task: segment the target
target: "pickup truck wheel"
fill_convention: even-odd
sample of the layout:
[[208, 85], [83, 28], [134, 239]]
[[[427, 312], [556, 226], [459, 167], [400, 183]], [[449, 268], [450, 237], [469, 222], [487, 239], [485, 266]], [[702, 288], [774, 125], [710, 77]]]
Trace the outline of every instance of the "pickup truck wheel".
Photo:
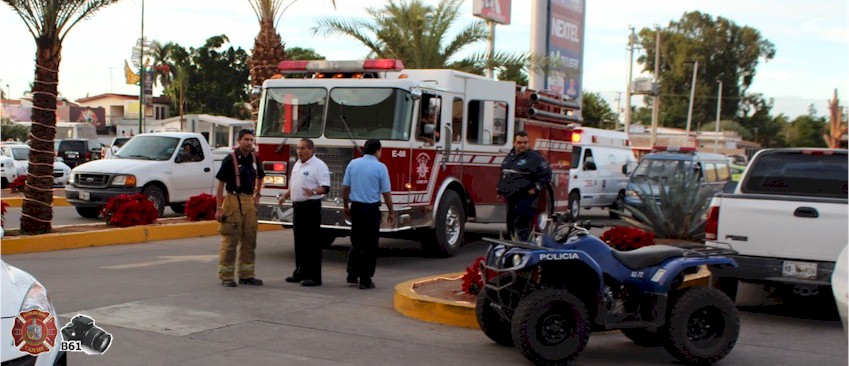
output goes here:
[[152, 185], [147, 187], [142, 191], [154, 205], [158, 214], [158, 218], [163, 216], [166, 203], [165, 200], [165, 196], [161, 189], [158, 186]]
[[663, 347], [673, 356], [686, 364], [713, 364], [727, 355], [735, 345], [739, 335], [739, 314], [734, 304], [722, 291], [709, 287], [698, 287], [686, 290], [672, 305], [667, 324], [663, 330]]
[[184, 214], [185, 210], [185, 203], [180, 203], [182, 204], [174, 204], [170, 205], [171, 210], [178, 214]]
[[499, 345], [510, 347], [514, 345], [511, 332], [511, 323], [501, 317], [492, 306], [493, 301], [487, 296], [486, 289], [481, 289], [477, 297], [476, 306], [476, 315], [479, 326], [485, 335]]
[[611, 205], [609, 208], [609, 219], [620, 219], [620, 214], [613, 211], [614, 210], [620, 211], [624, 210], [624, 192], [620, 192], [617, 196], [615, 201]]
[[580, 196], [578, 192], [571, 192], [569, 196], [569, 206], [570, 214], [574, 222], [577, 220], [580, 214], [580, 208], [581, 210], [580, 201]]
[[75, 207], [76, 210], [79, 215], [86, 218], [98, 218], [100, 214], [101, 208], [97, 207]]
[[460, 197], [454, 190], [446, 190], [442, 196], [436, 216], [435, 228], [429, 236], [423, 243], [424, 249], [437, 257], [450, 257], [462, 245], [464, 233], [465, 215], [465, 210]]
[[511, 328], [514, 342], [524, 356], [535, 365], [563, 365], [573, 360], [579, 356], [587, 344], [590, 336], [590, 323], [588, 313], [584, 304], [581, 300], [567, 291], [554, 289], [544, 289], [535, 291], [520, 301], [513, 316]]

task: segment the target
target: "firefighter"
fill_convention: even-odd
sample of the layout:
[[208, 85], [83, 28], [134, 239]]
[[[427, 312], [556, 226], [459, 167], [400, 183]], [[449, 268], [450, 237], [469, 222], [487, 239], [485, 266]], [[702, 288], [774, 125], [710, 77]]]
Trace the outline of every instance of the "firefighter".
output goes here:
[[[253, 131], [244, 129], [238, 132], [238, 141], [239, 147], [225, 157], [216, 176], [218, 183], [216, 193], [217, 208], [215, 218], [221, 223], [218, 230], [222, 236], [218, 269], [222, 287], [237, 287], [234, 274], [238, 272], [239, 284], [262, 285], [263, 281], [255, 277], [255, 250], [258, 225], [257, 212], [264, 174], [262, 165], [253, 149], [254, 137]], [[224, 197], [225, 188], [228, 193]], [[238, 263], [236, 263], [237, 257], [238, 248]]]
[[501, 173], [497, 188], [498, 195], [503, 197], [507, 203], [507, 223], [508, 235], [515, 240], [527, 241], [530, 236], [534, 219], [538, 208], [540, 194], [550, 182], [552, 173], [548, 162], [537, 152], [529, 148], [528, 134], [523, 131], [517, 131], [514, 135], [514, 146], [501, 165]]

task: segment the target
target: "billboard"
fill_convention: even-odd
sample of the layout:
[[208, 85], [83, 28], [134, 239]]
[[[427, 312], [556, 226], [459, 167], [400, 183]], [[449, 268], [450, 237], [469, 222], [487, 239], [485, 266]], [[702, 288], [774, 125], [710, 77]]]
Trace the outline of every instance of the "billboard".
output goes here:
[[531, 87], [561, 93], [579, 102], [582, 94], [582, 80], [586, 0], [534, 0], [532, 14], [532, 27], [535, 31], [531, 36], [532, 52], [536, 54], [545, 54], [559, 62], [558, 68], [536, 78], [532, 77]]
[[510, 24], [511, 6], [511, 0], [473, 0], [473, 15], [484, 19], [493, 21], [493, 22], [506, 25]]
[[106, 125], [105, 109], [101, 107], [94, 108], [90, 107], [86, 107], [70, 106], [69, 111], [69, 116], [68, 121], [73, 122], [84, 122], [92, 124], [98, 129], [104, 129]]

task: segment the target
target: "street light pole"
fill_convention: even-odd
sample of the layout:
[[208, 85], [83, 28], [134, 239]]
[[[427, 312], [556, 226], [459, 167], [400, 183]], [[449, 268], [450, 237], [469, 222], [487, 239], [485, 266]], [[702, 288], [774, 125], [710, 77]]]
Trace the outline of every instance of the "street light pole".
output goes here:
[[139, 82], [140, 86], [139, 93], [139, 134], [143, 133], [144, 129], [144, 90], [144, 86], [145, 80], [143, 59], [144, 49], [144, 0], [141, 0], [141, 37], [139, 43], [139, 75], [140, 77]]
[[717, 80], [718, 84], [717, 110], [716, 115], [715, 138], [714, 153], [718, 153], [718, 148], [720, 128], [721, 101], [722, 97], [722, 90], [723, 84], [722, 80]]
[[636, 41], [636, 35], [635, 37], [634, 27], [629, 27], [631, 32], [628, 43], [629, 47], [629, 60], [628, 77], [625, 95], [625, 108], [623, 121], [626, 135], [626, 138], [630, 140], [631, 105], [631, 87], [632, 77], [633, 61], [634, 45]]
[[696, 84], [698, 67], [699, 63], [698, 61], [691, 62], [694, 64], [693, 69], [692, 81], [688, 112], [687, 120], [686, 125], [686, 133], [687, 139], [689, 139], [691, 127], [693, 108], [694, 97]]

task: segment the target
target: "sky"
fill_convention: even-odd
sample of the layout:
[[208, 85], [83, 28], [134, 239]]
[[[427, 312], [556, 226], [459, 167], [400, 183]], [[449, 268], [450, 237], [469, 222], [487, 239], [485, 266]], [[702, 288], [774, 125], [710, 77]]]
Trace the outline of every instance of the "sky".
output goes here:
[[[775, 100], [773, 114], [783, 113], [791, 118], [808, 113], [809, 105], [813, 104], [819, 116], [828, 115], [827, 103], [836, 88], [845, 106], [849, 96], [849, 3], [845, 0], [818, 0], [810, 3], [793, 0], [642, 0], [587, 0], [586, 14], [583, 90], [600, 93], [614, 109], [623, 107], [628, 68], [627, 40], [630, 26], [640, 29], [645, 27], [664, 26], [691, 10], [727, 18], [739, 25], [754, 27], [776, 47], [775, 59], [759, 64], [753, 84], [749, 90]], [[140, 35], [142, 0], [121, 0], [72, 27], [63, 44], [59, 90], [69, 100], [111, 92], [137, 95], [138, 87], [124, 84], [123, 63], [130, 58], [133, 46]], [[144, 33], [147, 38], [165, 43], [171, 41], [186, 47], [199, 47], [211, 36], [225, 34], [233, 46], [250, 51], [259, 29], [257, 20], [248, 0], [144, 0]], [[311, 35], [317, 19], [333, 16], [367, 19], [366, 7], [381, 8], [388, 2], [383, 0], [336, 0], [336, 10], [330, 0], [302, 0], [295, 2], [284, 12], [277, 29], [287, 47], [311, 48], [328, 59], [342, 60], [363, 59], [368, 51], [352, 39], [341, 37], [328, 38]], [[13, 98], [20, 98], [33, 80], [35, 44], [24, 23], [6, 3], [1, 3], [0, 12], [0, 86], [8, 90]], [[499, 25], [496, 29], [496, 50], [506, 52], [527, 52], [530, 39], [530, 0], [513, 0], [511, 25]], [[472, 14], [472, 0], [464, 0], [454, 32], [476, 19]], [[485, 41], [463, 49], [461, 55], [486, 51]], [[632, 104], [642, 104], [642, 97], [633, 97]], [[429, 4], [436, 4], [439, 0], [423, 0]], [[635, 63], [635, 77], [641, 67]]]

